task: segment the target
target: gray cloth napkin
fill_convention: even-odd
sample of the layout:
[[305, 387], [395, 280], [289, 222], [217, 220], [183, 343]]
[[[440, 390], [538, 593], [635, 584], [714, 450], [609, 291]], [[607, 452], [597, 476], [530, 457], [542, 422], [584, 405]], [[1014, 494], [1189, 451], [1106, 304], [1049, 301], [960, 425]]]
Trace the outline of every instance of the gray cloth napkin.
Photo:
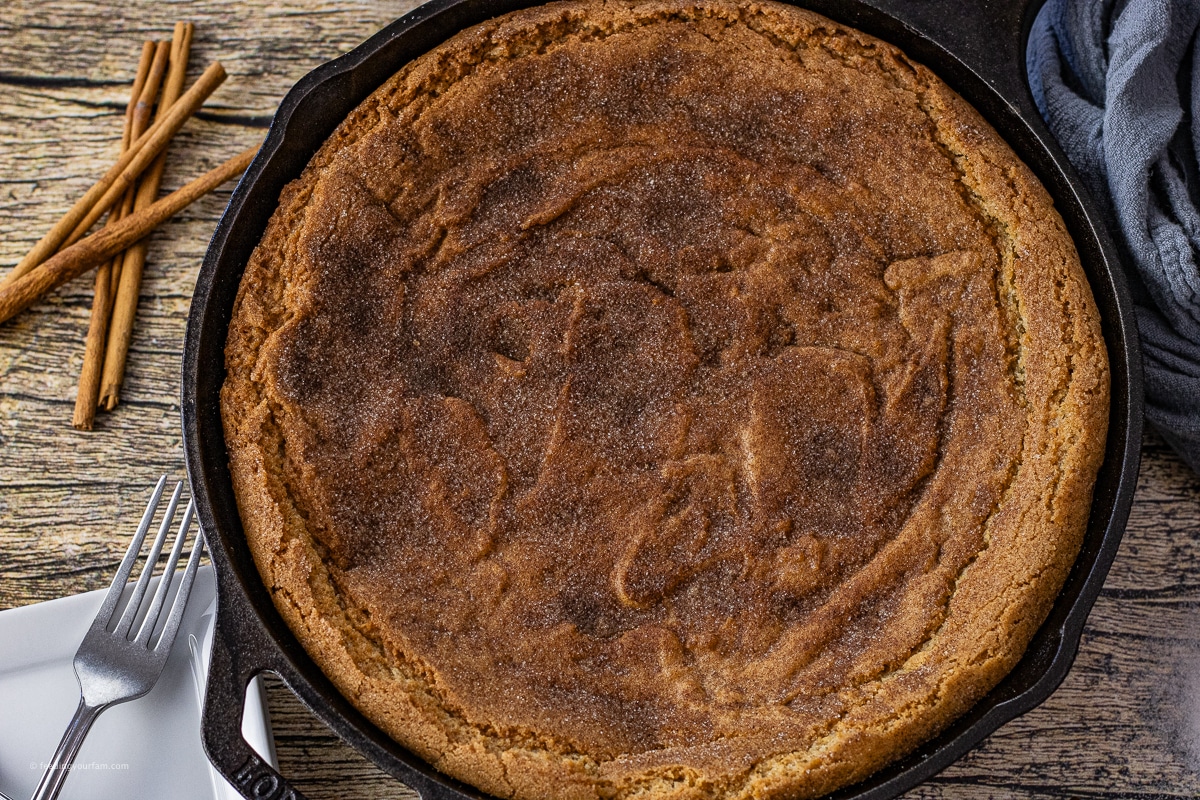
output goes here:
[[1200, 44], [1195, 36], [1200, 20], [1200, 0], [1048, 0], [1035, 20], [1026, 54], [1031, 91], [1042, 116], [1110, 221], [1111, 230], [1123, 240], [1144, 357], [1147, 418], [1196, 472], [1200, 472], [1200, 193], [1197, 156], [1200, 151]]

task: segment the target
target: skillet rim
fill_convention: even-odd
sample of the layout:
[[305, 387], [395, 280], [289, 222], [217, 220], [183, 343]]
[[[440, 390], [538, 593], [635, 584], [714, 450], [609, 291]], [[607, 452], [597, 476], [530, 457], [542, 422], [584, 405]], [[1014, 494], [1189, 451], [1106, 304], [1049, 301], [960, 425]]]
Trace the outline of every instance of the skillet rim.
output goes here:
[[[315, 151], [346, 114], [381, 83], [363, 75], [379, 72], [379, 59], [391, 65], [383, 80], [406, 62], [474, 23], [509, 11], [540, 4], [523, 0], [433, 0], [390, 24], [349, 53], [315, 69], [299, 81], [282, 101], [262, 149], [239, 183], [213, 235], [199, 275], [188, 323], [182, 370], [181, 412], [187, 469], [218, 577], [218, 645], [241, 654], [234, 680], [243, 683], [260, 671], [273, 671], [328, 726], [384, 769], [427, 796], [488, 797], [439, 773], [391, 740], [349, 704], [306, 654], [275, 609], [250, 558], [233, 498], [219, 413], [219, 389], [224, 380], [224, 341], [245, 258], [257, 243], [285, 182], [298, 175]], [[840, 800], [894, 797], [941, 770], [1003, 724], [1042, 703], [1062, 681], [1075, 657], [1085, 621], [1118, 547], [1131, 504], [1140, 460], [1142, 413], [1140, 356], [1128, 289], [1111, 240], [1077, 177], [1041, 123], [1024, 87], [1023, 47], [1038, 1], [1023, 9], [1015, 3], [997, 23], [989, 4], [980, 4], [974, 40], [967, 41], [937, 25], [937, 8], [954, 8], [954, 0], [904, 4], [906, 0], [804, 0], [794, 3], [892, 43], [927, 66], [980, 112], [1039, 177], [1067, 222], [1097, 300], [1112, 370], [1110, 430], [1082, 550], [1057, 600], [1017, 667], [994, 689], [941, 734], [860, 783], [829, 795]], [[1021, 53], [1017, 81], [977, 61], [972, 68], [951, 51], [967, 56], [984, 43], [980, 33], [1002, 27]], [[220, 770], [233, 777], [221, 740], [210, 735], [210, 704], [205, 701], [205, 745]]]

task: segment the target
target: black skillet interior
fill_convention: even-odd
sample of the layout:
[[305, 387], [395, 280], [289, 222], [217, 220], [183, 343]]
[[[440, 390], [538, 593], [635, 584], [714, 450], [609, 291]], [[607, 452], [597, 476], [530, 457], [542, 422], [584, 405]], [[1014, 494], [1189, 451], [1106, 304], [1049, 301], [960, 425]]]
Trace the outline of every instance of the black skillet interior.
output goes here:
[[[277, 613], [248, 554], [233, 494], [219, 412], [219, 390], [224, 377], [223, 349], [235, 295], [245, 263], [263, 231], [284, 185], [296, 177], [335, 127], [355, 106], [403, 65], [468, 26], [533, 3], [528, 0], [434, 0], [393, 23], [352, 52], [311, 72], [293, 88], [281, 105], [262, 150], [238, 186], [216, 230], [198, 279], [188, 326], [183, 367], [182, 415], [188, 473], [219, 580], [217, 627], [203, 719], [203, 740], [214, 765], [248, 798], [267, 800], [303, 796], [246, 745], [239, 732], [245, 684], [258, 672], [273, 671], [339, 736], [428, 800], [485, 796], [439, 773], [394, 742], [358, 713], [310, 660]], [[1041, 179], [1073, 234], [1099, 306], [1112, 369], [1113, 391], [1106, 457], [1100, 472], [1084, 547], [1049, 617], [1012, 673], [950, 728], [906, 758], [835, 795], [839, 800], [892, 798], [943, 769], [1001, 725], [1041, 703], [1059, 685], [1074, 658], [1082, 628], [1120, 541], [1137, 479], [1142, 421], [1141, 364], [1128, 294], [1109, 235], [1033, 107], [1024, 78], [1024, 43], [1039, 0], [973, 0], [796, 0], [798, 4], [891, 42], [932, 69], [982, 113]]]

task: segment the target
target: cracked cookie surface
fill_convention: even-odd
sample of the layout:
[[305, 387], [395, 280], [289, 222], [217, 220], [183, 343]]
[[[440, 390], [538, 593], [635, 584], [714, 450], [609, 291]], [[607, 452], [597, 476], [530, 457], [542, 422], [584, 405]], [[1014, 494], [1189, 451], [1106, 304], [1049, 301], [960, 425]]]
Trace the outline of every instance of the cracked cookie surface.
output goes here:
[[239, 507], [254, 558], [285, 620], [336, 686], [379, 727], [448, 773], [502, 797], [816, 797], [860, 778], [929, 738], [994, 685], [1017, 661], [1059, 590], [1079, 547], [1105, 439], [1109, 380], [1097, 313], [1071, 241], [1043, 188], [979, 116], [930, 73], [887, 44], [790, 6], [752, 2], [565, 2], [514, 13], [465, 31], [403, 69], [348, 118], [286, 192], [244, 275], [230, 331], [222, 409]]

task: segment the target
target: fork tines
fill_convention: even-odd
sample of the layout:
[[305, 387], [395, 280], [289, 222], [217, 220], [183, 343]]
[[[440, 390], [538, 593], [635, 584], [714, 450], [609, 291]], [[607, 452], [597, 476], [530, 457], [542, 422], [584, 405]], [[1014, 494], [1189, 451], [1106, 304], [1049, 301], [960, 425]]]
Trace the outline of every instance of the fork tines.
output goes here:
[[[194, 514], [194, 502], [188, 502], [174, 542], [166, 561], [158, 586], [143, 616], [141, 612], [144, 598], [159, 560], [181, 498], [183, 482], [177, 483], [135, 584], [114, 627], [111, 620], [124, 592], [162, 496], [167, 479], [164, 474], [158, 481], [139, 526], [114, 578], [107, 595], [93, 625], [111, 631], [111, 635], [124, 637], [148, 648], [175, 577], [175, 571], [188, 536]], [[198, 535], [189, 555], [176, 597], [186, 600], [203, 550], [203, 537]], [[164, 646], [169, 648], [177, 630], [185, 602], [175, 602], [172, 607], [155, 647]], [[140, 617], [140, 626], [134, 627]]]

